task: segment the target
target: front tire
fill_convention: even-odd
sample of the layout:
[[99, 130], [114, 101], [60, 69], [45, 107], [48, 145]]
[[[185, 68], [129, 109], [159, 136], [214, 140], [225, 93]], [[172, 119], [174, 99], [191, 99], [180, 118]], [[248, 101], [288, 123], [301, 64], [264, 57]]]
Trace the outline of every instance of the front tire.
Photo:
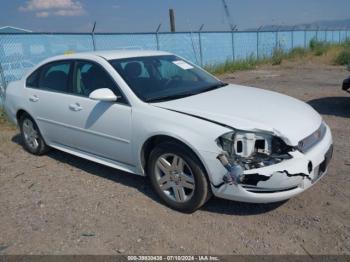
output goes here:
[[210, 191], [208, 181], [206, 177], [205, 172], [200, 162], [193, 152], [181, 145], [168, 142], [170, 143], [163, 143], [157, 146], [152, 150], [147, 167], [147, 172], [151, 182], [152, 186], [159, 197], [169, 206], [174, 209], [182, 212], [191, 213], [201, 207], [210, 197]]
[[48, 147], [45, 142], [40, 132], [38, 127], [35, 122], [28, 114], [24, 113], [20, 118], [19, 121], [19, 125], [21, 133], [22, 144], [25, 150], [26, 150], [30, 153], [36, 155], [42, 155], [48, 151]]

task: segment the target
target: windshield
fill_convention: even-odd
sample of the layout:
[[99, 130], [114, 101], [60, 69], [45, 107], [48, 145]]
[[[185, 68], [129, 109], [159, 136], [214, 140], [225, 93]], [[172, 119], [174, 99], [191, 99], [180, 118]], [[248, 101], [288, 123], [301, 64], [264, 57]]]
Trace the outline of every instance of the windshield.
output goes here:
[[123, 59], [111, 60], [110, 63], [126, 82], [135, 94], [142, 100], [146, 102], [157, 102], [171, 100], [197, 94], [218, 88], [226, 85], [221, 82], [201, 69], [190, 63], [173, 55], [167, 55], [165, 56], [161, 56], [139, 57]]

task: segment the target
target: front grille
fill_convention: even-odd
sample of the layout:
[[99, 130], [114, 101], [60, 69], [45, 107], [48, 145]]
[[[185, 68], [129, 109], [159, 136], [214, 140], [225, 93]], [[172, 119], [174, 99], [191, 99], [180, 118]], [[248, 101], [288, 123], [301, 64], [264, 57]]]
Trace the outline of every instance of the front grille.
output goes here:
[[325, 134], [327, 129], [325, 124], [323, 122], [320, 127], [314, 132], [310, 135], [305, 138], [298, 143], [298, 148], [300, 151], [304, 153], [311, 149], [314, 146], [320, 141], [322, 140]]
[[288, 187], [290, 188], [277, 189], [261, 188], [257, 187], [243, 186], [245, 185], [241, 186], [246, 189], [248, 191], [252, 193], [257, 193], [262, 194], [273, 193], [284, 192], [296, 189], [299, 186]]

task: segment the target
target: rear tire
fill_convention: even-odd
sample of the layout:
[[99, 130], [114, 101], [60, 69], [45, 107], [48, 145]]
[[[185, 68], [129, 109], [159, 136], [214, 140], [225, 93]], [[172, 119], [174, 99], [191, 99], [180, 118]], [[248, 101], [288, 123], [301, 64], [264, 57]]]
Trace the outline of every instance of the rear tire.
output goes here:
[[201, 163], [192, 151], [181, 145], [173, 142], [166, 142], [155, 147], [151, 152], [147, 167], [147, 173], [150, 179], [152, 187], [160, 198], [164, 202], [170, 207], [176, 210], [187, 213], [192, 213], [205, 204], [211, 195], [208, 181]]
[[20, 118], [19, 121], [19, 125], [21, 133], [22, 144], [25, 150], [32, 154], [37, 155], [41, 155], [45, 154], [48, 150], [49, 149], [44, 140], [42, 136], [38, 127], [35, 122], [28, 114], [24, 113]]

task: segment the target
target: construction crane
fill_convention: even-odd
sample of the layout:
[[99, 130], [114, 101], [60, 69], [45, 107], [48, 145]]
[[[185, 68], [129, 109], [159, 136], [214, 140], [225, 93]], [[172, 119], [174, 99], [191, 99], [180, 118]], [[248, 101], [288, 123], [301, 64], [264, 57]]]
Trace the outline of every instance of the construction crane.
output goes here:
[[231, 31], [232, 29], [232, 31], [236, 29], [236, 26], [233, 25], [229, 9], [228, 8], [228, 4], [227, 6], [226, 0], [222, 0], [222, 3], [224, 8], [225, 14], [229, 24], [230, 28]]

